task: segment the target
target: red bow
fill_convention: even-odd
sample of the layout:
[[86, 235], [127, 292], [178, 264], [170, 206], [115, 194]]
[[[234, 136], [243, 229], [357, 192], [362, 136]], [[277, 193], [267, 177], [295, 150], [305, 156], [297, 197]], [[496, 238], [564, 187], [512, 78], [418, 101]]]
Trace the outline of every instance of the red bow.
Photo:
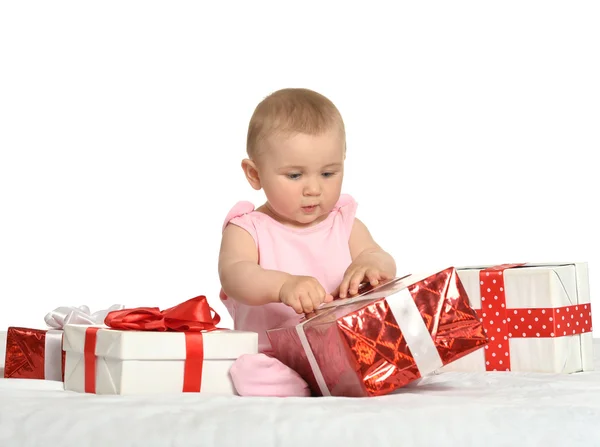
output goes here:
[[105, 324], [115, 329], [149, 331], [163, 331], [192, 332], [209, 331], [217, 329], [216, 325], [220, 322], [220, 315], [209, 306], [206, 296], [198, 296], [168, 309], [161, 311], [155, 307], [142, 307], [109, 312], [105, 319]]

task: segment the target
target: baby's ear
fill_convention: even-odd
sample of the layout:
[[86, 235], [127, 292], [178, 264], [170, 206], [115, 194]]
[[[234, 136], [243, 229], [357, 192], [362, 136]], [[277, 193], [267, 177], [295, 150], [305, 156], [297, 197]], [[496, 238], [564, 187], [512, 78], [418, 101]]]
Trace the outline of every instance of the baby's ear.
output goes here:
[[261, 184], [258, 172], [256, 165], [254, 161], [250, 159], [243, 159], [241, 165], [241, 166], [248, 181], [252, 187], [256, 190], [261, 190]]

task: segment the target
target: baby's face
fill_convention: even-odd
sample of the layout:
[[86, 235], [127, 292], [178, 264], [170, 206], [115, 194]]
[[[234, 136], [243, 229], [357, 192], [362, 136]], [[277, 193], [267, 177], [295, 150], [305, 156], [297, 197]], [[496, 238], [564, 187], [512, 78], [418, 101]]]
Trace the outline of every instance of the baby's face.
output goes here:
[[328, 215], [339, 198], [341, 191], [345, 153], [345, 142], [337, 128], [320, 135], [298, 134], [287, 136], [275, 136], [267, 139], [265, 150], [257, 164], [261, 183], [272, 212], [284, 223], [299, 226], [307, 226], [318, 223]]

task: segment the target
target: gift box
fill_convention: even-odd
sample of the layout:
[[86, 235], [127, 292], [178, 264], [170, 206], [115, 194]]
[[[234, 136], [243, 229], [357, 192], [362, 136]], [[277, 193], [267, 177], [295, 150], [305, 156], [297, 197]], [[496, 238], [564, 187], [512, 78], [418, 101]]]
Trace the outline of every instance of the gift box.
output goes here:
[[42, 329], [15, 327], [9, 327], [7, 332], [4, 374], [4, 378], [35, 379], [63, 381], [64, 374], [65, 357], [61, 347], [63, 335], [62, 329], [66, 323], [71, 322], [82, 324], [95, 324], [103, 321], [108, 312], [123, 308], [123, 305], [114, 305], [107, 309], [96, 312], [92, 314], [86, 305], [77, 307], [71, 307], [65, 306], [54, 309], [45, 316], [46, 325], [50, 329]]
[[471, 354], [443, 368], [442, 371], [513, 371], [551, 373], [570, 373], [593, 370], [592, 319], [589, 290], [588, 268], [587, 263], [573, 263], [504, 264], [497, 266], [475, 266], [457, 268], [458, 274], [468, 294], [471, 305], [477, 312], [490, 340], [486, 349]]
[[258, 350], [258, 333], [220, 329], [215, 326], [219, 320], [218, 314], [208, 307], [205, 297], [200, 296], [165, 311], [154, 308], [127, 309], [109, 314], [105, 320], [106, 326], [89, 327], [78, 325], [65, 325], [64, 348], [66, 354], [65, 377], [65, 390], [101, 394], [149, 394], [195, 392], [223, 395], [237, 394], [228, 373], [236, 358], [244, 354], [256, 354]]
[[3, 377], [4, 371], [4, 367], [6, 348], [6, 341], [7, 331], [0, 331], [0, 373]]
[[7, 331], [4, 378], [55, 380], [59, 381], [63, 380], [64, 356], [61, 349], [62, 331], [58, 330], [50, 330], [16, 327], [9, 327]]
[[315, 395], [359, 397], [387, 394], [484, 346], [487, 342], [484, 330], [474, 310], [470, 308], [467, 296], [454, 267], [433, 274], [413, 275], [386, 282], [356, 297], [335, 301], [322, 307], [316, 314], [294, 326], [274, 329], [267, 332], [276, 358], [299, 373], [307, 382]]

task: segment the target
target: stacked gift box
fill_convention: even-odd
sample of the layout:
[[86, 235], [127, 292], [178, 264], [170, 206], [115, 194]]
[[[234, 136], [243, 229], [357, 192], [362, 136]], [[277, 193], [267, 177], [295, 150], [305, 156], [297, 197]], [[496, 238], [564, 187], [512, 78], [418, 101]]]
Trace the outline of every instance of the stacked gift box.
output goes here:
[[[65, 390], [101, 394], [150, 394], [180, 392], [196, 392], [225, 395], [236, 394], [228, 371], [234, 361], [243, 354], [256, 354], [258, 347], [258, 333], [224, 330], [217, 327], [220, 317], [209, 306], [205, 296], [198, 296], [166, 310], [150, 307], [126, 309], [120, 304], [91, 315], [87, 307], [61, 307], [47, 315], [46, 321], [49, 326], [57, 329], [33, 329], [9, 327], [7, 335], [5, 378], [16, 378], [64, 380]], [[47, 374], [50, 369], [55, 370], [52, 377]]]
[[31, 379], [38, 379], [62, 381], [64, 377], [65, 354], [62, 348], [63, 336], [63, 330], [66, 325], [73, 324], [92, 325], [102, 323], [109, 312], [124, 308], [118, 304], [92, 314], [87, 306], [71, 307], [59, 307], [48, 313], [44, 318], [47, 328], [43, 329], [18, 327], [9, 327], [7, 332], [4, 375], [5, 378]]

